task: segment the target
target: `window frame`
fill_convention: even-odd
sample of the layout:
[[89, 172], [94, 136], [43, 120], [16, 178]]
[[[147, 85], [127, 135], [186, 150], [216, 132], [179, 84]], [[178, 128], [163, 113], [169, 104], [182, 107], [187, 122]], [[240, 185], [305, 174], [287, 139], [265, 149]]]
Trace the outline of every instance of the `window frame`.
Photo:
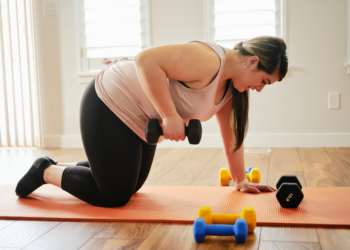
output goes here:
[[[86, 41], [85, 36], [84, 10], [84, 0], [75, 0], [75, 16], [76, 38], [76, 48], [77, 68], [77, 72], [78, 82], [83, 83], [90, 82], [91, 78], [96, 76], [100, 70], [88, 70], [89, 66], [89, 62], [87, 56], [85, 44]], [[141, 38], [142, 42], [141, 49], [143, 50], [152, 46], [151, 35], [151, 29], [150, 25], [151, 21], [150, 8], [150, 0], [139, 0], [140, 4], [141, 14], [141, 20], [144, 20], [144, 24], [141, 28], [141, 34], [144, 34]], [[109, 59], [113, 60], [117, 59], [121, 59], [123, 57], [109, 57]]]

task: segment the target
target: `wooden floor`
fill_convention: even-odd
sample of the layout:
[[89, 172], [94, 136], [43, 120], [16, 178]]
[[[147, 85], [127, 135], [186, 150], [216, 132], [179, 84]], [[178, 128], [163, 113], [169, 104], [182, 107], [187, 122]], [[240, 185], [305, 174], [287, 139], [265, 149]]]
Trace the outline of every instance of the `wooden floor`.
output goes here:
[[[254, 234], [249, 235], [245, 244], [236, 244], [233, 237], [208, 236], [203, 243], [199, 244], [193, 240], [192, 224], [145, 223], [121, 223], [117, 222], [105, 223], [64, 222], [42, 221], [26, 221], [0, 220], [0, 249], [57, 249], [61, 250], [78, 249], [197, 249], [261, 249], [323, 249], [350, 249], [350, 228], [345, 229], [286, 227], [257, 227]], [[274, 186], [281, 175], [286, 174], [297, 175], [302, 185], [308, 187], [335, 187], [350, 186], [350, 148], [275, 148], [269, 153], [245, 153], [245, 160], [246, 169], [250, 166], [258, 167], [261, 172], [261, 183], [267, 183]], [[146, 185], [168, 185], [215, 186], [219, 185], [217, 176], [220, 168], [226, 165], [223, 149], [208, 149], [191, 148], [187, 149], [158, 149], [152, 169]], [[36, 158], [43, 155], [47, 155], [60, 162], [68, 162], [86, 160], [85, 154], [82, 149], [8, 149], [0, 149], [0, 184], [16, 183], [27, 171]], [[343, 216], [350, 216], [350, 212]]]

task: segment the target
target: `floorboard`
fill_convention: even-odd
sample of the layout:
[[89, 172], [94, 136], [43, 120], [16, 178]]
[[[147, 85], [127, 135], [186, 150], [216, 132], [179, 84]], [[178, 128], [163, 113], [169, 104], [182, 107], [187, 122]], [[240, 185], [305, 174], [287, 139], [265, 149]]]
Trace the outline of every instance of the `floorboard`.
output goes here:
[[39, 238], [35, 240], [29, 244], [24, 248], [25, 250], [34, 249], [38, 249], [63, 250], [61, 249], [69, 250], [73, 250], [78, 249], [84, 245], [92, 238], [98, 233], [106, 227], [106, 223], [94, 222], [61, 222], [56, 226], [50, 230], [49, 230]]
[[325, 249], [329, 249], [346, 250], [350, 249], [350, 229], [348, 228], [339, 228], [335, 229], [331, 228], [317, 228], [317, 231], [319, 236], [320, 244], [323, 250]]
[[260, 247], [259, 250], [321, 250], [321, 247], [319, 243], [312, 243], [292, 242], [279, 242], [267, 241], [263, 241], [260, 243]]

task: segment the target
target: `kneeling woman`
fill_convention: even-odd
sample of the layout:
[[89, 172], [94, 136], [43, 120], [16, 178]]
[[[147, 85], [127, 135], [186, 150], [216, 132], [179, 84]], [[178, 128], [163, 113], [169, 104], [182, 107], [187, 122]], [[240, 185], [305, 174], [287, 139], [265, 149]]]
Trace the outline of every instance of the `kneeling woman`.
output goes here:
[[25, 197], [43, 184], [49, 183], [59, 187], [78, 198], [95, 206], [108, 207], [116, 207], [126, 205], [133, 194], [139, 190], [147, 179], [157, 146], [146, 142], [145, 135], [146, 120], [157, 117], [161, 122], [164, 135], [158, 143], [165, 139], [176, 141], [185, 139], [184, 126], [192, 119], [198, 119], [203, 122], [216, 115], [223, 141], [226, 156], [232, 178], [239, 191], [259, 193], [259, 190], [272, 191], [276, 190], [268, 185], [250, 183], [246, 180], [243, 148], [248, 122], [248, 90], [262, 91], [265, 86], [282, 80], [286, 75], [288, 64], [285, 42], [279, 38], [263, 36], [239, 43], [232, 49], [222, 47], [217, 44], [199, 41], [193, 41], [183, 44], [162, 46], [146, 49], [135, 56], [134, 60], [124, 60], [112, 62], [105, 58], [104, 62], [109, 65], [97, 75], [86, 88], [81, 102], [80, 113], [80, 124], [82, 140], [88, 161], [75, 163], [59, 163], [46, 156], [37, 159], [27, 173], [18, 183], [15, 192], [20, 197]]

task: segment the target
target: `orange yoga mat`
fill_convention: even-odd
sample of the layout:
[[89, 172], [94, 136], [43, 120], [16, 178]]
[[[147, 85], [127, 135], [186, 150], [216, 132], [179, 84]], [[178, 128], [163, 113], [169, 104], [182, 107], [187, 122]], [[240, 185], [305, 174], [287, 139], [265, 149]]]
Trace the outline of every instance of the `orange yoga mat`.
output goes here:
[[298, 208], [294, 209], [282, 208], [276, 199], [275, 192], [263, 192], [259, 194], [252, 194], [239, 192], [234, 187], [208, 186], [144, 186], [134, 195], [126, 206], [113, 208], [96, 207], [84, 202], [55, 186], [51, 185], [44, 185], [25, 198], [18, 198], [15, 194], [15, 185], [2, 185], [0, 189], [0, 219], [9, 219], [18, 220], [22, 219], [43, 220], [68, 221], [117, 221], [140, 222], [160, 222], [193, 223], [201, 206], [210, 206], [214, 214], [230, 213], [239, 214], [244, 206], [251, 206], [255, 209], [257, 217], [257, 225], [321, 226], [336, 227], [350, 227], [350, 187], [315, 188], [303, 188], [304, 198]]

